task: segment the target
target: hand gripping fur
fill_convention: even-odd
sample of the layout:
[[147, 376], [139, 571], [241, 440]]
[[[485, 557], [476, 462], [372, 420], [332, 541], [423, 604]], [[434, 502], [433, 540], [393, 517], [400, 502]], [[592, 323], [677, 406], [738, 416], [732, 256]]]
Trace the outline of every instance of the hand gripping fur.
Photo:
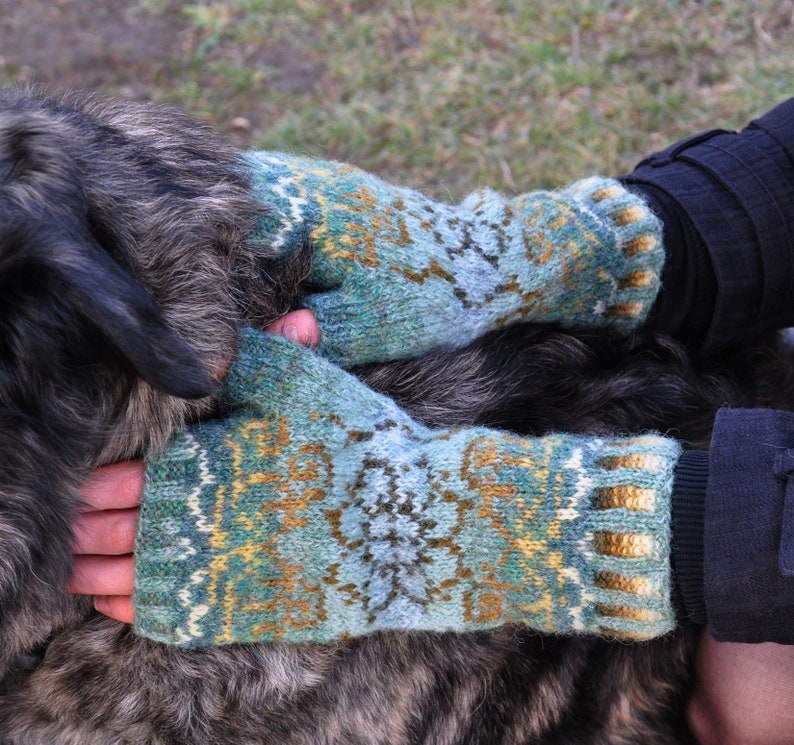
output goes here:
[[276, 337], [247, 330], [225, 386], [225, 397], [235, 410], [228, 419], [191, 426], [161, 453], [150, 455], [136, 551], [136, 628], [138, 633], [166, 643], [191, 646], [270, 640], [327, 642], [384, 629], [468, 631], [517, 622], [550, 633], [584, 632], [642, 639], [668, 632], [675, 624], [670, 599], [669, 498], [679, 445], [658, 435], [611, 439], [567, 435], [521, 438], [486, 429], [432, 430], [414, 422], [391, 401], [313, 353]]
[[432, 201], [413, 189], [395, 187], [351, 166], [273, 153], [257, 152], [247, 155], [253, 172], [255, 196], [273, 209], [255, 233], [258, 238], [287, 252], [311, 245], [314, 266], [309, 280], [317, 291], [305, 298], [305, 305], [316, 313], [322, 333], [321, 353], [344, 366], [411, 357], [439, 347], [462, 347], [487, 331], [523, 320], [561, 323], [569, 327], [610, 326], [624, 332], [642, 323], [658, 292], [663, 255], [660, 223], [642, 200], [615, 181], [597, 177], [579, 181], [562, 191], [534, 191], [510, 200], [488, 189], [472, 194], [459, 206]]

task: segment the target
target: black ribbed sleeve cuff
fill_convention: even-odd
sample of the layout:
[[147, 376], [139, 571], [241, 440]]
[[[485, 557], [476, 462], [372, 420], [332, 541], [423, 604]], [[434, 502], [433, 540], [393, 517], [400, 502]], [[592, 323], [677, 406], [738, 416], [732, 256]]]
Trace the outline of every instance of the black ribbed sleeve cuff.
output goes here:
[[681, 453], [675, 472], [672, 505], [672, 561], [676, 602], [680, 615], [698, 624], [706, 624], [706, 611], [704, 595], [704, 532], [705, 500], [709, 468], [709, 452], [691, 450]]

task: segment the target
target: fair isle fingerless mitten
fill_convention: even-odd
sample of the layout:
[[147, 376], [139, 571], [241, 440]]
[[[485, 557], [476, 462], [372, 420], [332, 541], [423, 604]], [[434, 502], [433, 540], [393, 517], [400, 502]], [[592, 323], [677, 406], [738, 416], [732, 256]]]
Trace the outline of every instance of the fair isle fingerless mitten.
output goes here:
[[287, 252], [311, 245], [314, 266], [309, 281], [317, 290], [305, 298], [305, 305], [315, 312], [322, 332], [321, 353], [344, 366], [409, 357], [440, 347], [462, 347], [487, 331], [522, 320], [560, 323], [569, 327], [609, 327], [626, 332], [643, 322], [658, 292], [663, 253], [660, 222], [641, 199], [613, 180], [596, 177], [579, 181], [562, 191], [536, 191], [509, 200], [489, 189], [474, 193], [458, 206], [434, 201], [411, 189], [395, 187], [351, 166], [273, 153], [257, 152], [248, 154], [256, 196], [272, 208], [253, 237]]
[[138, 633], [159, 641], [186, 646], [272, 641], [328, 642], [381, 630], [469, 631], [519, 623], [549, 633], [586, 633], [639, 640], [669, 632], [675, 622], [670, 597], [669, 531], [672, 473], [680, 449], [674, 441], [657, 436], [612, 439], [565, 435], [531, 438], [511, 436], [483, 428], [436, 431], [415, 423], [391, 401], [311, 352], [276, 337], [246, 331], [224, 391], [235, 411], [229, 418], [187, 428], [165, 451], [150, 456], [136, 548], [135, 626]]

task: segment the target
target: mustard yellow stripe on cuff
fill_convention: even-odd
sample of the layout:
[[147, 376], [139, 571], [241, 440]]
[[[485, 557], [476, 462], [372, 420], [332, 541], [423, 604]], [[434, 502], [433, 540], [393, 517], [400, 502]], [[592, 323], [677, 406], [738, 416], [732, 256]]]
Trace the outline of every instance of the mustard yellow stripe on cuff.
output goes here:
[[632, 257], [641, 253], [646, 253], [655, 250], [658, 244], [657, 240], [653, 235], [643, 234], [632, 239], [626, 242], [623, 249], [624, 253], [627, 257]]
[[600, 488], [595, 491], [593, 499], [593, 508], [598, 509], [615, 509], [622, 508], [632, 511], [653, 512], [656, 507], [656, 491], [652, 489], [639, 487], [635, 485], [618, 485], [616, 486]]
[[[643, 471], [647, 471], [660, 472], [667, 464], [667, 460], [656, 453], [643, 453], [632, 452], [622, 455], [606, 456], [598, 459], [596, 466], [601, 469], [606, 470], [615, 470], [623, 468], [633, 469]], [[641, 446], [643, 443], [638, 440], [634, 443]]]
[[657, 281], [658, 277], [657, 273], [649, 269], [645, 269], [632, 272], [626, 275], [620, 280], [619, 289], [639, 289], [651, 287]]
[[596, 576], [594, 582], [595, 586], [601, 589], [617, 591], [643, 596], [649, 596], [656, 593], [652, 584], [647, 577], [641, 576], [628, 576], [612, 572], [599, 572]]
[[646, 308], [645, 304], [638, 302], [627, 302], [616, 305], [609, 309], [608, 313], [606, 314], [612, 317], [616, 316], [621, 317], [634, 317], [639, 316], [644, 312]]
[[635, 533], [618, 533], [605, 531], [593, 533], [593, 543], [596, 551], [602, 554], [622, 558], [646, 558], [652, 555], [654, 546], [653, 537], [647, 534]]
[[634, 206], [626, 207], [611, 215], [612, 218], [616, 225], [621, 226], [639, 222], [647, 218], [648, 214], [647, 209], [642, 206], [636, 205]]
[[615, 606], [603, 604], [596, 604], [596, 613], [603, 617], [618, 618], [642, 622], [654, 622], [659, 620], [659, 613], [648, 609], [634, 608], [626, 606]]

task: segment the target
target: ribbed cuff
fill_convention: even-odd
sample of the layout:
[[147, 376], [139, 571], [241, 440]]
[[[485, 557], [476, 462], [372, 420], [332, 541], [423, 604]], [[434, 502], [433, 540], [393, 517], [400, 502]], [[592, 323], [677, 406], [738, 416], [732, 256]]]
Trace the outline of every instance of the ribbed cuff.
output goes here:
[[162, 643], [190, 646], [209, 642], [200, 623], [209, 610], [206, 604], [195, 601], [191, 595], [195, 585], [196, 597], [201, 593], [207, 576], [196, 582], [197, 569], [207, 567], [211, 559], [205, 538], [212, 516], [201, 512], [202, 505], [211, 501], [204, 491], [214, 489], [215, 477], [209, 468], [208, 455], [196, 438], [186, 431], [176, 436], [164, 451], [148, 455], [144, 497], [141, 504], [135, 547], [135, 587], [133, 598], [136, 633]]
[[624, 331], [633, 330], [644, 321], [656, 299], [660, 286], [660, 279], [665, 257], [662, 242], [662, 223], [643, 198], [615, 180], [598, 177], [591, 177], [574, 183], [562, 192], [573, 197], [601, 219], [611, 224], [616, 248], [621, 260], [616, 275], [616, 290], [604, 311], [604, 317], [614, 327]]
[[671, 542], [674, 589], [674, 598], [679, 614], [695, 623], [706, 624], [706, 611], [704, 595], [704, 536], [705, 500], [708, 477], [709, 455], [707, 451], [689, 450], [681, 454], [675, 471], [672, 501], [672, 535]]
[[600, 630], [614, 636], [635, 639], [650, 638], [670, 631], [675, 623], [671, 596], [669, 544], [670, 506], [674, 467], [680, 451], [678, 444], [667, 438], [648, 436], [615, 440], [601, 450], [591, 476], [594, 489], [591, 500], [593, 532], [593, 562], [595, 585], [593, 591]]
[[717, 281], [707, 249], [698, 231], [679, 204], [666, 192], [646, 183], [633, 184], [629, 175], [621, 180], [631, 191], [643, 197], [662, 223], [665, 258], [660, 292], [649, 314], [646, 325], [648, 329], [670, 335], [695, 350], [701, 348], [712, 323], [717, 295]]

